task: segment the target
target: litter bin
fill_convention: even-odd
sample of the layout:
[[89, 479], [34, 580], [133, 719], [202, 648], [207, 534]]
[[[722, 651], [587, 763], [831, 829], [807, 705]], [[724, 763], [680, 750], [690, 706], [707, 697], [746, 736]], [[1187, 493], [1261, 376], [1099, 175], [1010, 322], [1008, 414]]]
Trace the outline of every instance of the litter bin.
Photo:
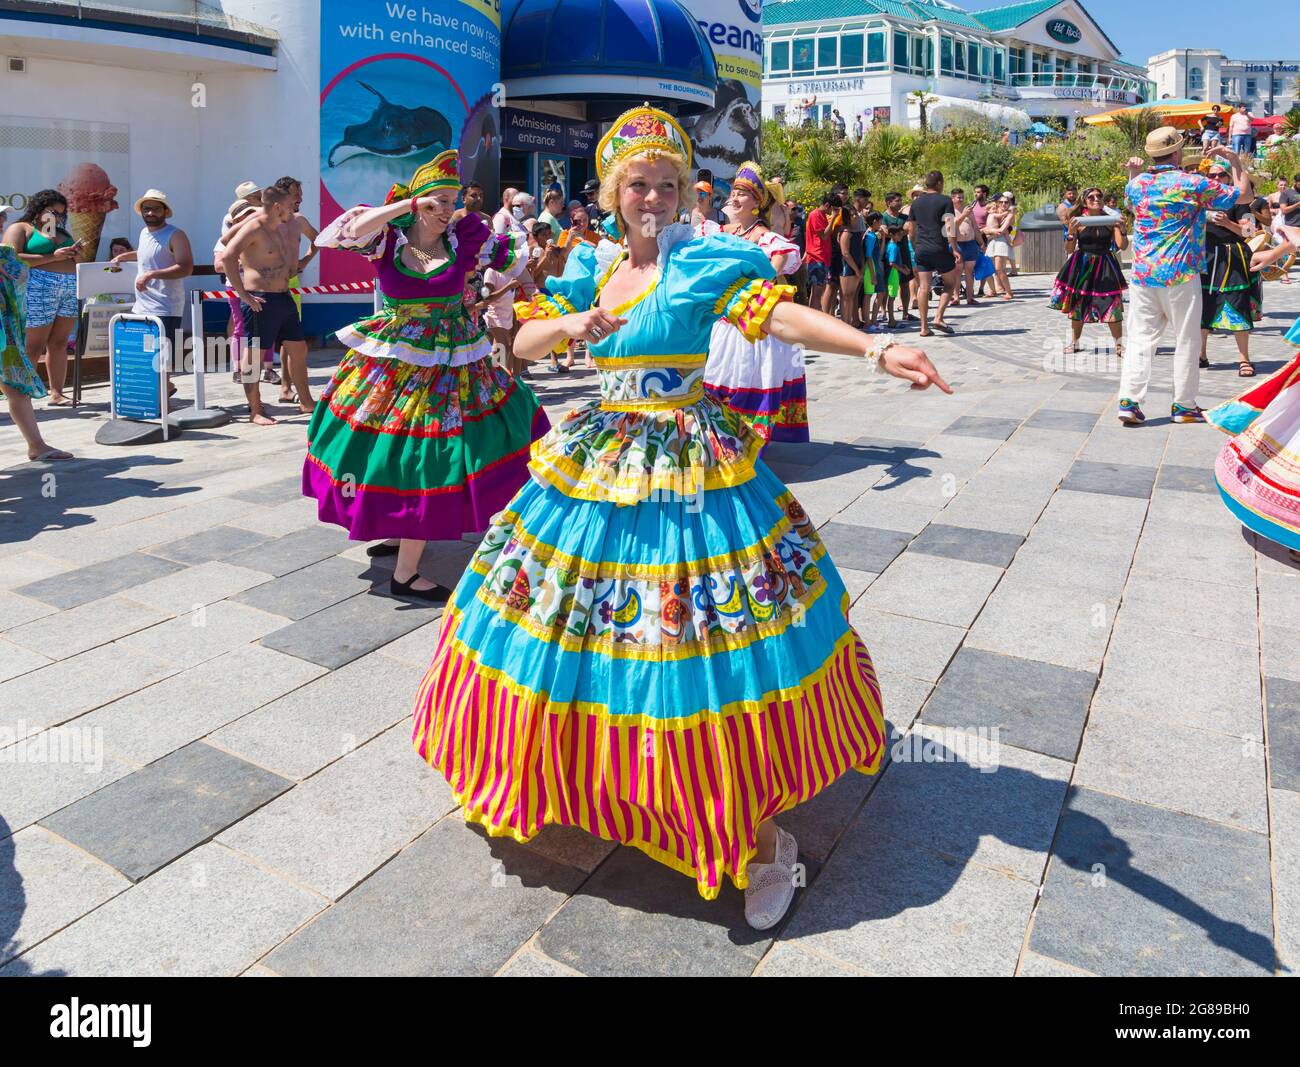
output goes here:
[[1018, 228], [1023, 237], [1023, 243], [1015, 249], [1017, 266], [1022, 273], [1056, 273], [1064, 261], [1064, 244], [1062, 223], [1055, 216], [1055, 205], [1046, 205], [1024, 214], [1019, 221]]

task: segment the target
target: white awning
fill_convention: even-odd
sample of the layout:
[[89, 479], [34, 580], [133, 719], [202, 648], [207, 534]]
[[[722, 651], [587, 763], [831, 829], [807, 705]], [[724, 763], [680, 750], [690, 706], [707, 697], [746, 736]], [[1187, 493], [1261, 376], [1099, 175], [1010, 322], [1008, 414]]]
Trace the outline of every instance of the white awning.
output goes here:
[[[945, 111], [958, 108], [979, 113], [992, 122], [1008, 129], [1019, 130], [1027, 128], [1031, 120], [1025, 111], [995, 103], [965, 98], [958, 98], [934, 94], [930, 94], [933, 101], [927, 108], [927, 119], [940, 125], [945, 124]], [[919, 107], [916, 101], [909, 97], [908, 102], [909, 116], [919, 116]]]

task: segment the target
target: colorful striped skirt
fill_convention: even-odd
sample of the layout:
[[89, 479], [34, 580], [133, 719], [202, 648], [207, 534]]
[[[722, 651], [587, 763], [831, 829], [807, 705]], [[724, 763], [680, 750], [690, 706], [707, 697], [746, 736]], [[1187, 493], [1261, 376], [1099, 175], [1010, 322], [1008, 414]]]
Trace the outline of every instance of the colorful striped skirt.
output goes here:
[[764, 441], [807, 442], [810, 438], [807, 410], [807, 388], [802, 351], [769, 335], [752, 342], [726, 320], [719, 320], [712, 328], [704, 378], [705, 389], [710, 395], [742, 417]]
[[1068, 258], [1056, 277], [1049, 305], [1052, 309], [1064, 312], [1072, 320], [1087, 323], [1106, 323], [1123, 321], [1123, 292], [1128, 286], [1116, 255], [1112, 252], [1091, 252], [1076, 250]]
[[[1250, 530], [1289, 549], [1300, 551], [1300, 353], [1289, 364], [1241, 395], [1207, 412], [1207, 420], [1232, 436], [1220, 452], [1215, 463], [1215, 478], [1225, 505]], [[1300, 319], [1286, 338], [1300, 345]]]
[[[412, 741], [422, 757], [445, 776], [467, 820], [524, 843], [549, 824], [579, 826], [602, 838], [628, 844], [695, 880], [700, 895], [712, 900], [727, 879], [744, 888], [760, 823], [814, 796], [848, 771], [877, 772], [887, 743], [879, 689], [868, 650], [847, 621], [848, 595], [812, 523], [778, 477], [756, 455], [760, 441], [736, 415], [707, 398], [683, 409], [621, 416], [629, 440], [665, 442], [662, 447], [601, 451], [608, 427], [597, 403], [579, 408], [535, 447], [531, 479], [496, 519], [450, 599], [435, 654], [417, 697]], [[668, 490], [671, 457], [691, 457], [684, 479], [699, 491]], [[619, 503], [609, 496], [642, 484], [639, 500]]]
[[348, 352], [318, 402], [308, 426], [308, 451], [303, 472], [303, 494], [316, 499], [320, 519], [346, 528], [351, 539], [457, 540], [465, 533], [486, 530], [493, 515], [506, 504], [526, 479], [529, 446], [550, 428], [547, 418], [531, 388], [493, 365], [490, 355], [459, 365], [420, 366], [398, 359]]

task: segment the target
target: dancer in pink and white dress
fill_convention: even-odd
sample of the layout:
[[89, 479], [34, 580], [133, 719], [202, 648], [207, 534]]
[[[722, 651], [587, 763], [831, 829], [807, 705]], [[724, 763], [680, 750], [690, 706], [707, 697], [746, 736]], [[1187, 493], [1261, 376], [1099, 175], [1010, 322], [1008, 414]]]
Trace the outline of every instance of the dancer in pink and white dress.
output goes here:
[[[809, 441], [806, 383], [802, 351], [743, 323], [735, 326], [721, 318], [712, 328], [703, 384], [707, 392], [742, 416], [765, 441], [804, 442]], [[757, 162], [746, 162], [739, 167], [723, 210], [729, 221], [725, 228], [706, 221], [699, 231], [704, 234], [726, 232], [757, 244], [768, 255], [778, 274], [791, 275], [800, 267], [801, 256], [797, 245], [769, 227], [769, 211], [783, 209], [784, 193], [778, 182], [765, 182]]]

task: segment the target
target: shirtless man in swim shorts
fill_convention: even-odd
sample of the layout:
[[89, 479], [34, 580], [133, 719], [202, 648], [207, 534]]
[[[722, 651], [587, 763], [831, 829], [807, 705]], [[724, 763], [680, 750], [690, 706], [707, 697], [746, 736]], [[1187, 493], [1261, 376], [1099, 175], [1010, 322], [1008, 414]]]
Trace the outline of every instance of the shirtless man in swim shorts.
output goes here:
[[273, 425], [276, 421], [263, 413], [257, 378], [263, 353], [284, 345], [302, 413], [310, 414], [314, 407], [308, 379], [305, 340], [297, 308], [289, 292], [289, 280], [299, 267], [299, 244], [302, 232], [294, 213], [292, 195], [281, 187], [271, 186], [263, 190], [261, 207], [226, 244], [224, 263], [229, 267], [238, 261], [239, 269], [227, 275], [239, 298], [245, 343], [241, 348], [241, 370], [252, 422], [259, 425]]

